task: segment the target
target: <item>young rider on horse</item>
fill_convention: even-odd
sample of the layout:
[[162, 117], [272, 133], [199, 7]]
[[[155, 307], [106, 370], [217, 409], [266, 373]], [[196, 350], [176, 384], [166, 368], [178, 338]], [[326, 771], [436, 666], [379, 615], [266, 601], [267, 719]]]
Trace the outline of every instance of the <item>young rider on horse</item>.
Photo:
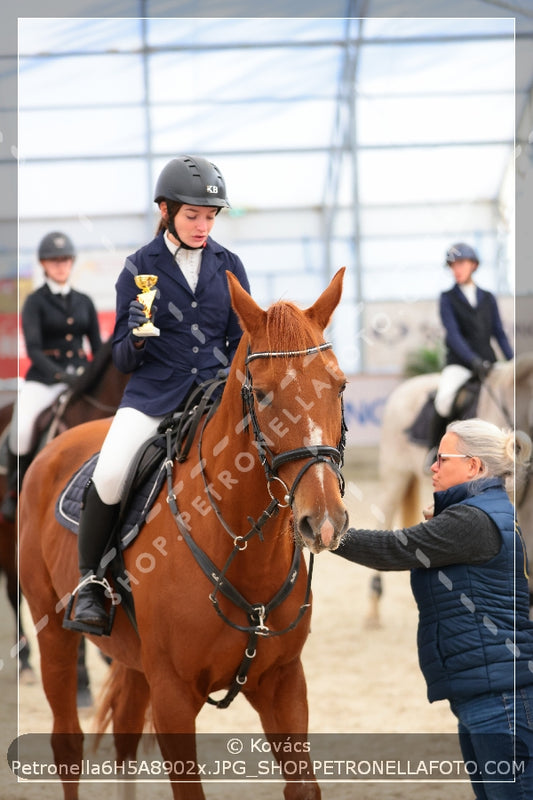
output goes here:
[[70, 276], [76, 253], [72, 240], [62, 232], [51, 232], [41, 240], [38, 250], [38, 257], [44, 271], [44, 284], [28, 296], [22, 309], [22, 326], [27, 353], [31, 363], [14, 408], [8, 443], [8, 488], [0, 510], [5, 520], [14, 521], [20, 484], [34, 454], [35, 423], [40, 413], [50, 406], [83, 372], [87, 364], [87, 355], [83, 346], [86, 336], [93, 355], [99, 350], [101, 341], [97, 315], [93, 302], [88, 296], [71, 288]]
[[446, 254], [446, 264], [454, 273], [455, 285], [440, 296], [440, 317], [445, 330], [446, 354], [446, 364], [441, 375], [434, 403], [435, 408], [429, 436], [430, 450], [427, 465], [431, 461], [448, 422], [458, 389], [474, 375], [480, 380], [485, 379], [497, 358], [491, 344], [491, 337], [495, 338], [506, 359], [513, 358], [513, 351], [503, 328], [496, 300], [493, 294], [478, 287], [472, 277], [479, 264], [479, 257], [473, 247], [464, 243], [458, 243], [449, 248]]
[[[105, 631], [108, 619], [104, 605], [105, 587], [95, 576], [117, 517], [129, 468], [141, 444], [155, 433], [161, 421], [169, 414], [183, 407], [188, 397], [197, 385], [215, 376], [230, 364], [242, 335], [238, 320], [231, 307], [226, 272], [230, 270], [249, 293], [249, 283], [241, 259], [208, 236], [220, 209], [229, 206], [224, 179], [217, 167], [202, 157], [184, 156], [170, 160], [157, 179], [154, 200], [159, 206], [161, 218], [156, 238], [128, 258], [116, 284], [116, 320], [113, 338], [113, 360], [118, 369], [131, 375], [121, 403], [106, 437], [84, 499], [80, 520], [78, 543], [81, 579], [70, 627], [91, 628], [97, 636]], [[139, 291], [133, 277], [142, 274], [157, 275], [157, 326], [161, 333], [144, 339], [137, 328], [147, 321], [143, 306], [136, 298]]]

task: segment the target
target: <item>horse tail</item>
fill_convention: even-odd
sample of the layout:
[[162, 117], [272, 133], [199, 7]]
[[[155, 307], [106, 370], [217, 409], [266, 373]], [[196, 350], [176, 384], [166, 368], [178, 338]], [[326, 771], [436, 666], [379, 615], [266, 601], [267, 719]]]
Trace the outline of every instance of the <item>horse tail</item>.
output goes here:
[[134, 731], [142, 731], [146, 727], [150, 727], [149, 686], [143, 673], [113, 660], [99, 698], [93, 724], [93, 728], [95, 732], [95, 748], [108, 727], [112, 724], [114, 735], [130, 734]]
[[418, 478], [413, 475], [410, 480], [402, 499], [401, 508], [401, 521], [402, 527], [410, 527], [420, 522], [420, 488]]

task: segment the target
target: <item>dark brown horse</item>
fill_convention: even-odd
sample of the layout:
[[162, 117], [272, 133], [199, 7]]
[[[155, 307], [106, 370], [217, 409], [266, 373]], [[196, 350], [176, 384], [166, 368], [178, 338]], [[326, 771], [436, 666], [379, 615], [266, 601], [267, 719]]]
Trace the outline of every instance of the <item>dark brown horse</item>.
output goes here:
[[[87, 421], [110, 416], [116, 411], [129, 377], [115, 369], [111, 359], [111, 341], [104, 343], [86, 370], [71, 390], [67, 391], [50, 408], [43, 412], [36, 426], [35, 449], [42, 447], [47, 441], [66, 429]], [[16, 648], [18, 652], [20, 677], [22, 681], [32, 680], [33, 671], [29, 662], [30, 651], [20, 618], [19, 607], [17, 564], [17, 529], [15, 523], [5, 520], [0, 514], [0, 573], [5, 573], [8, 598], [18, 619], [18, 640]], [[0, 408], [0, 429], [6, 436], [13, 412], [13, 403]], [[0, 474], [0, 504], [7, 489], [5, 474]]]
[[[300, 653], [309, 632], [311, 609], [307, 569], [301, 551], [304, 545], [313, 553], [335, 548], [348, 523], [339, 468], [344, 438], [342, 394], [346, 380], [323, 333], [341, 297], [343, 269], [313, 305], [305, 310], [281, 301], [264, 312], [229, 273], [230, 296], [244, 331], [216, 413], [205, 416], [187, 460], [167, 459], [168, 488], [162, 490], [145, 527], [123, 555], [135, 604], [138, 635], [119, 604], [110, 637], [92, 638], [114, 661], [107, 702], [113, 721], [118, 763], [134, 757], [149, 702], [163, 760], [169, 765], [174, 800], [202, 800], [204, 793], [196, 771], [185, 780], [177, 765], [196, 762], [195, 726], [197, 714], [214, 691], [240, 689], [259, 715], [265, 734], [274, 743], [278, 736], [306, 737], [308, 724], [307, 695]], [[62, 627], [64, 602], [78, 581], [76, 538], [55, 521], [54, 502], [72, 474], [100, 446], [109, 424], [104, 421], [79, 426], [59, 436], [34, 461], [27, 474], [21, 498], [20, 579], [38, 631], [44, 688], [54, 716], [52, 744], [57, 765], [81, 764], [82, 738], [76, 707], [76, 652], [79, 634]], [[290, 772], [294, 757], [276, 748], [286, 782], [286, 800], [316, 800], [321, 796], [307, 752], [299, 756], [299, 775]], [[79, 791], [76, 783], [63, 783], [65, 800], [76, 800]]]

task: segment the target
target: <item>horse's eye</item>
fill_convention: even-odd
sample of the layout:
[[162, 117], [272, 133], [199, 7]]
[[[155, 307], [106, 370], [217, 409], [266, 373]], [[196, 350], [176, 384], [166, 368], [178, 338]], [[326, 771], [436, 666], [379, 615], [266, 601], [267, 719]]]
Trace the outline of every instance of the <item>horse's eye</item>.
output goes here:
[[254, 389], [255, 395], [260, 408], [264, 408], [271, 404], [273, 397], [273, 392], [266, 392], [260, 389]]
[[347, 382], [346, 384], [346, 380], [341, 386], [339, 390], [339, 398], [343, 394], [346, 388]]

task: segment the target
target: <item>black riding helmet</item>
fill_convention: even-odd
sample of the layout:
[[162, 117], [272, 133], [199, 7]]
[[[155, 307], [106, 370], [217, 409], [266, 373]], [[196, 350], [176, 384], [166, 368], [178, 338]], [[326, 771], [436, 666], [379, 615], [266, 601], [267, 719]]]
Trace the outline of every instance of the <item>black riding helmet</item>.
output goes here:
[[76, 256], [75, 248], [70, 238], [65, 234], [55, 231], [44, 236], [39, 245], [38, 250], [38, 258], [40, 261], [49, 259], [68, 258], [74, 259]]
[[158, 203], [164, 200], [168, 200], [198, 206], [204, 206], [221, 208], [230, 206], [226, 196], [226, 190], [224, 178], [216, 166], [204, 158], [195, 156], [183, 156], [171, 160], [163, 169], [156, 183], [154, 201]]
[[461, 242], [455, 244], [446, 251], [446, 265], [450, 266], [457, 261], [462, 260], [470, 260], [479, 264], [479, 257], [475, 249], [470, 245]]

